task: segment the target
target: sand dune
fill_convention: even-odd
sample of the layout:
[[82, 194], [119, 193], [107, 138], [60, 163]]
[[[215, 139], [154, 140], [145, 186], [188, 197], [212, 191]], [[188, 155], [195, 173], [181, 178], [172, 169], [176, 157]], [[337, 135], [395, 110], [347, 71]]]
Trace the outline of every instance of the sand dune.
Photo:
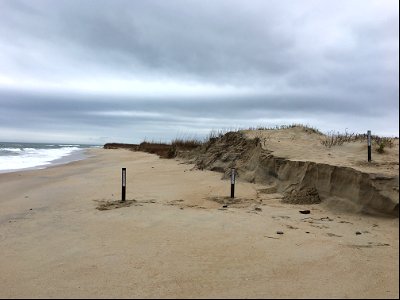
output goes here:
[[340, 208], [346, 211], [374, 214], [399, 215], [398, 139], [394, 139], [393, 146], [381, 154], [373, 153], [373, 162], [367, 162], [367, 146], [362, 144], [358, 141], [351, 142], [329, 148], [323, 146], [320, 141], [327, 137], [304, 127], [295, 127], [281, 130], [256, 130], [236, 132], [230, 132], [219, 138], [211, 140], [198, 149], [189, 153], [189, 161], [195, 163], [198, 168], [223, 172], [225, 178], [229, 177], [230, 168], [236, 167], [239, 177], [248, 182], [273, 185], [277, 191], [283, 193], [285, 201], [290, 203], [316, 203], [320, 201], [334, 209]]
[[298, 161], [308, 161], [346, 167], [350, 167], [363, 172], [384, 174], [390, 176], [395, 176], [399, 174], [399, 139], [393, 139], [393, 147], [385, 147], [385, 151], [382, 155], [376, 151], [377, 146], [374, 144], [372, 148], [372, 161], [368, 162], [367, 152], [368, 150], [367, 141], [358, 141], [346, 143], [342, 145], [328, 148], [321, 143], [326, 137], [306, 128], [298, 127], [288, 129], [272, 130], [252, 130], [244, 131], [245, 135], [250, 138], [259, 137], [262, 143], [262, 147], [271, 151], [276, 156]]

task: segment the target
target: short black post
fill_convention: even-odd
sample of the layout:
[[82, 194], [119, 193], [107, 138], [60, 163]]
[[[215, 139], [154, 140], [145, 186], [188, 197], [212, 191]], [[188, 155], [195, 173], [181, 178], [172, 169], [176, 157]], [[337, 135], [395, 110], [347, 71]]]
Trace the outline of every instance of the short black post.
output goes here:
[[235, 170], [233, 167], [231, 170], [231, 198], [234, 198], [235, 182]]
[[371, 160], [371, 132], [372, 131], [368, 130], [368, 162], [372, 161]]
[[121, 200], [123, 203], [126, 199], [126, 168], [122, 168], [122, 196]]

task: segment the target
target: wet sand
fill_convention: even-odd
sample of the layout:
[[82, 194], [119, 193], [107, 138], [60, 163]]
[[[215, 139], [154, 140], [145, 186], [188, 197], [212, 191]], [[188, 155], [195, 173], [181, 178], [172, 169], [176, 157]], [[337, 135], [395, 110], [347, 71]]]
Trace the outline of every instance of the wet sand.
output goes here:
[[[347, 213], [322, 204], [296, 205], [280, 203], [282, 195], [263, 192], [269, 187], [238, 181], [235, 201], [229, 200], [230, 183], [215, 172], [198, 170], [178, 160], [160, 159], [155, 155], [125, 150], [91, 149], [93, 156], [83, 160], [46, 169], [0, 174], [0, 298], [251, 298], [399, 298], [399, 219]], [[121, 167], [127, 167], [127, 196], [130, 206], [115, 208], [121, 195]], [[309, 209], [311, 214], [302, 214], [298, 211]]]

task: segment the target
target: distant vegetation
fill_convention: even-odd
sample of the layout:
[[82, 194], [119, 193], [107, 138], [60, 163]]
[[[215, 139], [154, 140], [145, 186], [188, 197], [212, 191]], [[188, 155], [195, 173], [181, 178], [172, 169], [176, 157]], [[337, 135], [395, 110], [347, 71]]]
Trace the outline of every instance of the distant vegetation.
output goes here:
[[178, 151], [190, 151], [200, 146], [204, 143], [196, 139], [176, 139], [169, 143], [163, 143], [159, 141], [148, 141], [146, 140], [139, 144], [132, 144], [112, 143], [108, 143], [104, 145], [104, 149], [116, 149], [121, 148], [130, 150], [135, 151], [141, 151], [149, 153], [156, 154], [163, 158], [171, 158], [176, 157]]
[[318, 134], [319, 135], [323, 135], [323, 133], [316, 128], [308, 125], [293, 123], [294, 124], [286, 125], [278, 125], [270, 127], [265, 127], [261, 126], [257, 127], [251, 127], [247, 130], [281, 130], [295, 128], [299, 128], [304, 130], [305, 132]]
[[[141, 151], [156, 154], [163, 158], [172, 158], [176, 157], [179, 151], [190, 151], [199, 147], [211, 141], [214, 141], [220, 138], [229, 132], [238, 132], [244, 130], [282, 130], [294, 128], [299, 128], [310, 134], [316, 134], [321, 136], [321, 144], [328, 148], [335, 146], [340, 146], [345, 143], [356, 142], [367, 142], [367, 134], [360, 134], [350, 133], [346, 131], [343, 133], [331, 131], [325, 134], [313, 127], [302, 124], [292, 124], [290, 125], [278, 125], [269, 127], [261, 126], [245, 128], [241, 128], [213, 130], [204, 138], [198, 138], [190, 136], [185, 136], [176, 138], [169, 143], [164, 143], [160, 141], [148, 141], [146, 138], [141, 144], [132, 144], [110, 143], [105, 144], [103, 148], [110, 149], [123, 148], [135, 151]], [[376, 146], [375, 150], [379, 153], [385, 153], [385, 147], [391, 148], [393, 145], [394, 138], [386, 137], [382, 137], [375, 135], [371, 135], [372, 143]]]
[[[367, 134], [360, 134], [350, 133], [346, 131], [345, 133], [335, 132], [330, 132], [325, 135], [321, 143], [328, 148], [330, 148], [333, 146], [340, 146], [345, 143], [356, 142], [367, 142], [368, 136]], [[388, 137], [382, 137], [375, 135], [371, 135], [371, 140], [372, 144], [376, 145], [376, 151], [379, 153], [384, 153], [385, 147], [393, 148], [393, 142], [394, 138]]]

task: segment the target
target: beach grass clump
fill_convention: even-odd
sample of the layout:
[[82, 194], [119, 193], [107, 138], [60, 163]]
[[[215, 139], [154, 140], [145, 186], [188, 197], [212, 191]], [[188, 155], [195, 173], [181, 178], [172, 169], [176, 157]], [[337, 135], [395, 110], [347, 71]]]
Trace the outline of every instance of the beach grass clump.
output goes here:
[[323, 135], [323, 133], [316, 128], [309, 125], [298, 123], [291, 123], [293, 124], [279, 125], [269, 126], [265, 126], [259, 125], [255, 127], [250, 127], [246, 129], [249, 130], [282, 130], [295, 128], [299, 128], [305, 131], [305, 132], [318, 134], [319, 135]]
[[319, 135], [323, 135], [323, 133], [316, 128], [311, 126], [299, 123], [292, 123], [294, 124], [287, 125], [283, 125], [279, 126], [279, 129], [284, 129], [299, 128], [305, 131], [305, 132], [318, 134]]
[[153, 154], [156, 154], [162, 158], [173, 158], [177, 156], [178, 151], [190, 151], [202, 145], [203, 142], [195, 138], [176, 138], [169, 143], [164, 143], [160, 141], [146, 141], [146, 140], [139, 144], [137, 150]]
[[375, 143], [377, 144], [376, 151], [380, 154], [386, 153], [385, 152], [385, 147], [392, 148], [394, 143], [393, 140], [393, 139], [386, 137], [379, 137], [375, 139]]
[[[331, 131], [326, 134], [321, 141], [321, 144], [330, 149], [333, 146], [340, 146], [345, 143], [356, 142], [367, 142], [368, 138], [368, 134], [360, 134], [350, 133], [346, 131], [343, 133]], [[384, 148], [387, 147], [392, 148], [394, 144], [394, 138], [388, 137], [383, 137], [376, 135], [371, 135], [371, 142], [377, 146], [376, 151], [379, 153], [384, 153]]]
[[199, 147], [203, 144], [203, 142], [195, 138], [189, 138], [185, 139], [181, 138], [177, 138], [171, 142], [168, 153], [167, 158], [173, 158], [177, 156], [179, 151], [191, 151]]
[[203, 143], [203, 142], [199, 140], [194, 138], [186, 139], [180, 139], [176, 138], [171, 142], [171, 146], [178, 148], [176, 149], [187, 150], [191, 150], [196, 148], [202, 145]]
[[170, 151], [171, 145], [159, 142], [151, 142], [145, 141], [141, 143], [140, 143], [137, 151], [141, 151], [153, 154], [156, 154], [163, 158], [170, 158]]
[[355, 141], [356, 136], [355, 133], [350, 133], [346, 131], [343, 133], [331, 131], [327, 133], [321, 141], [322, 145], [323, 145], [328, 148], [330, 148], [333, 146], [340, 146], [347, 142]]
[[386, 151], [384, 151], [385, 145], [384, 143], [380, 143], [376, 149], [377, 152], [381, 154], [382, 154]]
[[211, 130], [207, 137], [203, 140], [203, 143], [207, 143], [207, 142], [215, 140], [220, 138], [224, 136], [226, 133], [231, 132], [237, 132], [241, 130], [240, 128], [234, 128], [236, 129], [231, 128], [229, 129], [223, 129], [215, 130]]

